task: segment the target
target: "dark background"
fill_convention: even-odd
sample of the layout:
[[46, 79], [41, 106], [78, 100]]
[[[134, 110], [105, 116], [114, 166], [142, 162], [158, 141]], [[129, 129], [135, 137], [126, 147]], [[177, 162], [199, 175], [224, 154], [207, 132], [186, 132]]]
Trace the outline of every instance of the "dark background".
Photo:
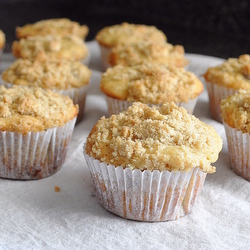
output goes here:
[[106, 26], [120, 23], [126, 21], [132, 23], [139, 23], [149, 25], [154, 25], [163, 31], [167, 36], [169, 43], [183, 45], [187, 53], [193, 53], [214, 56], [224, 58], [233, 57], [237, 57], [241, 54], [247, 53], [250, 54], [250, 0], [190, 0], [186, 1], [174, 0], [170, 1], [166, 0], [143, 0], [139, 1], [133, 0], [109, 0], [105, 1], [101, 0], [82, 1], [78, 0], [74, 1], [68, 0], [0, 0], [0, 28], [5, 32], [7, 41], [6, 51], [10, 51], [11, 44], [15, 38], [15, 27], [23, 25], [44, 19], [66, 17], [82, 24], [86, 24], [90, 30], [87, 41], [93, 40], [98, 30]]

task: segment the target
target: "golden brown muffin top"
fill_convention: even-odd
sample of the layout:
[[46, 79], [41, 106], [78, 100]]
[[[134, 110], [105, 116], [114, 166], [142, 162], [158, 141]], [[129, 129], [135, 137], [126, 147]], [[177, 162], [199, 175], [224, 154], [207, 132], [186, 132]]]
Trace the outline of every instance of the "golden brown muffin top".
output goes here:
[[17, 86], [8, 89], [3, 86], [0, 86], [0, 131], [6, 131], [19, 132], [23, 134], [30, 132], [37, 132], [47, 130], [45, 129], [62, 126], [78, 115], [78, 106], [73, 104], [73, 101], [69, 97], [50, 90], [44, 90], [40, 88], [33, 88]]
[[174, 101], [175, 103], [182, 102], [186, 102], [197, 97], [203, 90], [203, 83], [196, 77], [194, 73], [186, 71], [184, 68], [170, 67], [164, 65], [149, 63], [145, 64], [132, 66], [126, 66], [118, 65], [111, 68], [108, 68], [106, 72], [102, 74], [101, 78], [100, 89], [107, 95], [122, 100], [126, 100], [132, 102], [140, 101], [141, 102], [151, 104], [161, 104], [161, 103]]
[[37, 87], [53, 89], [62, 89], [79, 88], [89, 83], [91, 72], [89, 68], [78, 61], [62, 60], [46, 60], [40, 61], [38, 60], [32, 61], [25, 59], [18, 59], [11, 64], [9, 68], [2, 72], [2, 80], [7, 83], [24, 86]]
[[16, 27], [16, 35], [19, 39], [21, 38], [25, 38], [29, 36], [37, 36], [56, 35], [62, 36], [69, 35], [74, 35], [79, 37], [83, 39], [88, 35], [89, 30], [87, 26], [85, 25], [80, 25], [78, 22], [72, 21], [66, 18], [60, 18], [56, 19], [51, 19], [43, 20], [36, 22], [32, 24], [27, 24], [21, 27]]
[[14, 41], [12, 45], [12, 52], [16, 58], [22, 58], [32, 60], [37, 58], [42, 59], [48, 58], [50, 59], [54, 59], [81, 60], [87, 57], [88, 53], [88, 49], [84, 41], [78, 37], [72, 36], [54, 36], [48, 35], [46, 36], [38, 36], [23, 38], [18, 41]]
[[100, 44], [107, 47], [111, 47], [115, 46], [119, 44], [129, 43], [133, 43], [137, 42], [146, 41], [165, 42], [167, 38], [163, 32], [159, 30], [154, 26], [148, 26], [140, 24], [132, 24], [125, 22], [123, 23], [106, 27], [100, 30], [97, 34], [95, 38], [98, 42]]
[[3, 31], [1, 29], [0, 32], [0, 50], [4, 47], [5, 43], [5, 35]]
[[214, 128], [204, 123], [195, 117], [188, 114], [184, 108], [179, 108], [173, 103], [166, 103], [159, 107], [150, 108], [145, 104], [139, 103], [135, 103], [125, 111], [117, 115], [113, 115], [108, 118], [102, 117], [95, 125], [87, 138], [86, 147], [86, 153], [92, 157], [106, 163], [125, 168], [128, 167], [132, 169], [151, 170], [187, 171], [193, 168], [197, 167], [206, 172], [211, 173], [215, 172], [215, 167], [209, 165], [218, 159], [218, 155], [222, 148], [222, 140], [216, 132]]
[[141, 64], [147, 62], [154, 62], [163, 64], [171, 66], [181, 67], [185, 67], [189, 61], [185, 58], [184, 54], [184, 50], [183, 46], [179, 45], [173, 45], [166, 42], [165, 43], [147, 42], [139, 42], [141, 43], [125, 44], [119, 45], [114, 47], [111, 51], [108, 58], [108, 63], [112, 66], [119, 64], [126, 66]]
[[223, 120], [226, 123], [231, 127], [241, 131], [244, 133], [250, 133], [250, 91], [240, 90], [239, 92], [222, 100], [221, 103], [221, 112]]
[[224, 86], [229, 88], [238, 89], [246, 89], [246, 90], [250, 89], [250, 55], [246, 54], [239, 56], [239, 58], [230, 58], [227, 60], [222, 64], [215, 67], [208, 68], [208, 69], [204, 76], [205, 80], [209, 82]]

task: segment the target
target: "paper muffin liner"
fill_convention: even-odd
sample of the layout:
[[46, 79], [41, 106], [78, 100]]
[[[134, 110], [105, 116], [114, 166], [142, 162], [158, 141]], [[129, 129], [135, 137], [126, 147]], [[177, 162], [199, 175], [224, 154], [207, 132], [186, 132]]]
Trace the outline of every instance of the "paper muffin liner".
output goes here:
[[111, 53], [112, 47], [107, 47], [103, 45], [98, 43], [100, 48], [102, 63], [102, 71], [106, 71], [107, 68], [111, 66], [109, 65], [108, 61], [108, 58], [110, 51]]
[[91, 58], [91, 54], [88, 50], [88, 55], [86, 57], [81, 60], [81, 61], [84, 65], [89, 66]]
[[232, 170], [237, 174], [242, 177], [249, 181], [250, 181], [250, 134], [248, 133], [244, 133], [241, 131], [231, 127], [226, 123], [224, 122], [223, 121], [224, 125], [227, 139], [231, 165]]
[[201, 192], [206, 176], [199, 168], [195, 168], [188, 172], [174, 171], [171, 172], [167, 171], [132, 170], [128, 168], [117, 167], [99, 161], [88, 155], [85, 151], [84, 145], [84, 155], [91, 174], [94, 189], [99, 202], [105, 209], [121, 217], [133, 220], [154, 222], [155, 221], [169, 221], [178, 219], [190, 213]]
[[[83, 119], [87, 93], [88, 88], [90, 83], [79, 88], [73, 88], [64, 90], [54, 89], [50, 89], [63, 95], [68, 96], [72, 99], [74, 104], [78, 104], [79, 108], [79, 112], [77, 118], [76, 123], [78, 123]], [[5, 82], [0, 77], [0, 85], [4, 85], [6, 88], [10, 88], [14, 85], [13, 84]]]
[[[116, 99], [106, 95], [106, 99], [109, 113], [110, 115], [114, 114], [118, 114], [123, 111], [128, 110], [126, 109], [134, 103], [129, 101]], [[187, 102], [181, 102], [175, 103], [178, 107], [182, 107], [186, 109], [189, 114], [192, 114], [195, 108], [198, 98], [197, 96], [195, 99], [190, 100]], [[155, 106], [159, 106], [161, 105], [152, 104], [148, 104], [150, 107]]]
[[30, 132], [26, 134], [22, 134], [17, 132], [0, 131], [0, 177], [9, 179], [28, 180], [41, 179], [52, 175], [61, 169], [64, 162], [75, 124], [77, 118], [74, 118], [63, 126], [53, 128], [40, 132]]
[[209, 105], [212, 118], [217, 121], [221, 123], [222, 123], [222, 120], [220, 108], [220, 104], [221, 100], [225, 98], [230, 95], [232, 95], [238, 91], [238, 90], [215, 84], [216, 83], [206, 82], [207, 89], [209, 98]]

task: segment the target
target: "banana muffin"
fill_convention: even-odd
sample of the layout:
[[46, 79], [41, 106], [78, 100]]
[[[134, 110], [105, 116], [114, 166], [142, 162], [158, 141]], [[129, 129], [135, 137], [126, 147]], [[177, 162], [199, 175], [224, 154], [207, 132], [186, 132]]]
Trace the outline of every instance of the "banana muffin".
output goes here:
[[153, 63], [144, 63], [144, 64], [132, 66], [127, 66], [117, 65], [111, 68], [108, 68], [106, 72], [102, 73], [100, 87], [103, 93], [105, 93], [110, 114], [116, 114], [127, 109], [133, 102], [140, 102], [152, 105], [160, 105], [164, 103], [173, 101], [179, 106], [185, 107], [189, 113], [192, 113], [195, 107], [198, 96], [203, 92], [203, 83], [196, 77], [194, 73], [187, 71], [183, 68], [169, 67], [165, 65]]
[[15, 86], [11, 88], [7, 88], [0, 86], [0, 154], [0, 177], [14, 179], [39, 179], [50, 176], [59, 170], [62, 166], [64, 162], [78, 112], [78, 108], [69, 97], [49, 90], [44, 90], [40, 88], [34, 88]]
[[12, 45], [12, 52], [15, 57], [18, 58], [33, 60], [37, 58], [46, 59], [55, 59], [78, 60], [82, 60], [87, 59], [88, 55], [88, 48], [83, 40], [75, 36], [56, 36], [48, 35], [46, 36], [38, 36], [23, 38], [18, 41], [14, 41]]
[[127, 44], [136, 43], [140, 43], [146, 41], [158, 42], [159, 43], [168, 41], [166, 35], [160, 30], [154, 26], [149, 26], [141, 24], [133, 24], [125, 22], [123, 23], [105, 27], [96, 34], [95, 39], [98, 43], [100, 47], [104, 69], [106, 69], [108, 64], [108, 56], [112, 48], [120, 44], [129, 43]]
[[33, 87], [40, 87], [46, 89], [50, 89], [58, 92], [62, 94], [70, 96], [73, 100], [75, 104], [78, 104], [79, 108], [79, 112], [77, 122], [82, 121], [83, 115], [88, 86], [90, 81], [91, 74], [91, 70], [80, 62], [79, 61], [61, 60], [56, 59], [52, 60], [39, 60], [31, 61], [27, 59], [18, 59], [12, 63], [9, 68], [2, 72], [2, 83], [7, 87], [14, 85], [26, 86]]
[[214, 128], [204, 123], [195, 117], [187, 113], [185, 109], [178, 107], [173, 103], [164, 103], [161, 107], [153, 107], [140, 103], [135, 103], [122, 113], [107, 118], [103, 117], [94, 125], [84, 145], [84, 155], [89, 168], [99, 202], [108, 210], [124, 218], [143, 221], [162, 221], [175, 220], [191, 212], [193, 206], [201, 191], [207, 173], [214, 173], [217, 169], [210, 164], [215, 162], [222, 147], [222, 140], [217, 133]]
[[249, 181], [250, 181], [250, 91], [240, 90], [240, 91], [231, 96], [229, 96], [221, 101], [221, 110], [222, 120], [224, 124], [225, 128], [229, 151], [232, 170], [239, 175]]
[[52, 19], [42, 20], [31, 24], [27, 24], [21, 27], [16, 27], [16, 35], [18, 39], [25, 38], [31, 36], [37, 36], [56, 35], [63, 36], [72, 35], [77, 36], [80, 38], [85, 39], [88, 34], [89, 30], [88, 26], [84, 25], [80, 25], [79, 23], [66, 18], [54, 18], [56, 19]]
[[209, 104], [212, 117], [217, 121], [222, 122], [220, 107], [221, 100], [235, 93], [240, 89], [250, 90], [250, 55], [246, 54], [239, 56], [239, 58], [230, 58], [223, 63], [217, 66], [208, 68], [204, 76], [206, 82], [209, 98]]

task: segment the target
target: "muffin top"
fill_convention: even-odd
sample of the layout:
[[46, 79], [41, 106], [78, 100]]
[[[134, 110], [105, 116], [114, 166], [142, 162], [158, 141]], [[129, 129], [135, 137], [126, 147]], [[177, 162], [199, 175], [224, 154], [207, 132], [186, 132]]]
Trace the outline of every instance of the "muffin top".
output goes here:
[[110, 53], [108, 59], [108, 63], [112, 66], [119, 64], [126, 66], [141, 64], [145, 62], [155, 62], [163, 64], [168, 65], [179, 67], [184, 67], [188, 64], [188, 60], [184, 56], [184, 50], [183, 46], [179, 45], [173, 45], [166, 42], [165, 43], [147, 42], [139, 42], [141, 43], [125, 44], [119, 45], [113, 48]]
[[62, 89], [79, 88], [83, 86], [88, 84], [90, 79], [91, 74], [91, 70], [80, 62], [79, 61], [61, 60], [43, 60], [41, 61], [37, 60], [33, 61], [26, 59], [18, 59], [11, 64], [9, 68], [2, 72], [2, 80], [7, 83], [18, 85], [34, 87], [48, 88], [53, 89]]
[[88, 34], [89, 30], [87, 26], [85, 25], [80, 25], [78, 22], [72, 21], [66, 18], [59, 18], [57, 19], [51, 19], [43, 20], [36, 22], [32, 24], [27, 24], [22, 27], [16, 27], [16, 35], [19, 39], [21, 38], [25, 38], [29, 36], [37, 36], [56, 35], [62, 36], [69, 35], [74, 35], [84, 39]]
[[131, 66], [127, 66], [117, 65], [111, 68], [108, 68], [106, 72], [102, 74], [100, 86], [101, 90], [107, 95], [120, 100], [126, 100], [132, 102], [140, 101], [141, 102], [151, 104], [161, 104], [165, 102], [186, 102], [197, 97], [203, 90], [203, 83], [196, 77], [194, 73], [186, 71], [184, 68], [170, 67], [164, 65], [149, 63], [144, 63], [146, 64]]
[[5, 35], [3, 31], [1, 29], [0, 32], [0, 50], [4, 47], [5, 43]]
[[137, 42], [146, 41], [165, 42], [167, 38], [163, 32], [159, 30], [154, 26], [148, 26], [140, 24], [130, 24], [126, 22], [123, 23], [106, 27], [100, 30], [97, 34], [95, 38], [98, 42], [100, 44], [107, 47], [111, 47], [115, 46], [119, 44], [128, 43], [133, 43]]
[[210, 165], [218, 159], [218, 155], [222, 148], [222, 140], [216, 132], [214, 128], [204, 123], [195, 117], [188, 114], [184, 108], [179, 108], [173, 103], [166, 103], [159, 107], [155, 107], [151, 108], [145, 104], [139, 103], [135, 103], [125, 111], [117, 115], [113, 115], [108, 118], [102, 117], [95, 125], [87, 138], [86, 147], [86, 153], [92, 157], [106, 163], [125, 168], [128, 167], [132, 169], [151, 170], [187, 171], [198, 166], [203, 172], [214, 173], [216, 168]]
[[3, 86], [0, 86], [0, 130], [3, 131], [19, 132], [23, 134], [30, 132], [36, 132], [43, 131], [50, 128], [62, 126], [78, 115], [78, 106], [73, 104], [73, 101], [68, 97], [52, 91], [50, 90], [44, 90], [40, 88], [33, 88], [17, 86], [8, 89]]
[[221, 103], [221, 112], [223, 120], [226, 123], [231, 127], [241, 131], [244, 133], [250, 133], [250, 91], [240, 90], [239, 91], [239, 92], [222, 100]]
[[239, 58], [230, 58], [222, 64], [215, 67], [208, 68], [207, 72], [205, 73], [204, 78], [209, 82], [224, 86], [229, 88], [238, 89], [246, 89], [246, 90], [250, 89], [250, 55], [246, 54], [239, 56]]
[[41, 58], [43, 59], [48, 58], [52, 59], [53, 58], [59, 59], [76, 60], [81, 60], [88, 55], [88, 49], [86, 45], [83, 40], [75, 36], [54, 36], [48, 35], [46, 36], [38, 36], [23, 38], [18, 41], [14, 41], [12, 45], [12, 52], [16, 58], [22, 58], [32, 60], [32, 59]]

